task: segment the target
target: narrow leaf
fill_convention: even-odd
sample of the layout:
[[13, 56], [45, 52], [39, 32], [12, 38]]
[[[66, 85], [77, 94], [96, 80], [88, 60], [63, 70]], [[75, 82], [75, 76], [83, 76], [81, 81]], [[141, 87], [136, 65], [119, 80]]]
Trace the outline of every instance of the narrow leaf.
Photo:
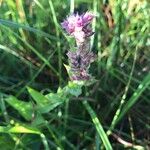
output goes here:
[[141, 96], [142, 92], [144, 92], [144, 91], [150, 84], [150, 72], [144, 79], [135, 91], [131, 97], [126, 104], [121, 112], [121, 113], [118, 118], [116, 122], [116, 123], [120, 121], [123, 117], [131, 108], [137, 101], [140, 96]]
[[87, 101], [83, 101], [83, 104], [87, 110], [90, 115], [93, 122], [97, 131], [97, 132], [102, 140], [104, 145], [106, 149], [107, 150], [112, 150], [112, 147], [106, 134], [101, 124], [94, 111], [88, 103]]
[[0, 133], [24, 133], [37, 134], [41, 134], [37, 129], [29, 127], [26, 127], [21, 125], [17, 125], [13, 127], [10, 127], [0, 126]]

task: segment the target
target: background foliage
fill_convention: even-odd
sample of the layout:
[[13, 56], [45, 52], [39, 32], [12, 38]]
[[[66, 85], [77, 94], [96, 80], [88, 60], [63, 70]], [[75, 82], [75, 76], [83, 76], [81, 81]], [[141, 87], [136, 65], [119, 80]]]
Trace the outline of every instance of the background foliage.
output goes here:
[[[114, 149], [150, 149], [150, 113], [149, 109], [150, 105], [150, 72], [150, 38], [150, 3], [146, 0], [112, 0], [108, 1], [96, 0], [8, 0], [0, 0], [0, 102], [0, 146], [2, 150], [35, 149], [88, 149], [104, 149], [102, 142], [84, 106], [81, 102], [85, 100], [89, 102], [104, 128]], [[97, 60], [91, 65], [90, 70], [91, 74], [95, 77], [96, 81], [95, 83], [83, 89], [83, 93], [78, 97], [71, 97], [69, 102], [64, 102], [60, 91], [68, 82], [68, 76], [65, 68], [63, 64], [67, 64], [66, 52], [72, 46], [69, 37], [65, 35], [60, 26], [60, 24], [66, 16], [74, 10], [80, 13], [84, 12], [88, 10], [93, 11], [97, 16], [93, 23], [93, 27], [95, 34], [91, 42], [92, 49], [97, 55]], [[46, 98], [51, 99], [51, 104], [47, 103]], [[52, 92], [47, 98], [42, 96]], [[33, 107], [35, 102], [38, 104], [38, 108]], [[73, 95], [78, 94], [73, 88]], [[37, 109], [39, 113], [34, 113]], [[57, 104], [53, 103], [56, 99]], [[44, 104], [44, 108], [39, 110], [43, 106]]]

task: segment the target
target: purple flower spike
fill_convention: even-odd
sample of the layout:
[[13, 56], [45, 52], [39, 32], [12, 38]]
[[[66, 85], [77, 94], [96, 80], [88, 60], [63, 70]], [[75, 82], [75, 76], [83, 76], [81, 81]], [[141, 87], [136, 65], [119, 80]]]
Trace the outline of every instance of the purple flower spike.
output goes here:
[[70, 16], [61, 24], [64, 29], [65, 29], [67, 33], [75, 38], [77, 47], [76, 51], [68, 51], [67, 55], [69, 59], [70, 69], [70, 76], [71, 80], [89, 80], [91, 76], [90, 75], [88, 72], [90, 65], [95, 59], [96, 57], [94, 53], [90, 51], [90, 38], [94, 33], [91, 28], [90, 24], [95, 16], [91, 13], [89, 12], [87, 12], [81, 15], [75, 14], [74, 14]]

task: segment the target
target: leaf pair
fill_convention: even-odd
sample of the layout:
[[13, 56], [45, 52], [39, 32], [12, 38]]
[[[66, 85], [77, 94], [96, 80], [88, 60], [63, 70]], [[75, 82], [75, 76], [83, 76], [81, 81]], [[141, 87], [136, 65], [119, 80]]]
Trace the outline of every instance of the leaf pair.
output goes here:
[[9, 97], [5, 99], [8, 104], [10, 105], [19, 112], [19, 114], [27, 120], [29, 121], [32, 120], [32, 116], [34, 112], [47, 113], [52, 110], [56, 107], [61, 104], [66, 100], [65, 98], [60, 96], [59, 94], [55, 93], [49, 93], [49, 94], [45, 96], [39, 92], [33, 89], [28, 87], [28, 91], [33, 99], [36, 103], [34, 107], [31, 102], [27, 102], [20, 100], [13, 96], [9, 96]]

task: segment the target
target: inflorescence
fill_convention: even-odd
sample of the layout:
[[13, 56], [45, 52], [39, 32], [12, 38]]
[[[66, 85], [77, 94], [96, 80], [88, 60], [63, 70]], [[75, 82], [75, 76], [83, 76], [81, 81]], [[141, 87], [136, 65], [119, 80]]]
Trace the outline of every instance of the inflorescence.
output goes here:
[[70, 67], [71, 68], [70, 71], [71, 72], [70, 76], [71, 80], [89, 80], [90, 78], [89, 69], [90, 65], [95, 59], [95, 55], [90, 49], [90, 37], [94, 34], [93, 30], [92, 32], [91, 23], [94, 17], [95, 17], [92, 13], [88, 12], [85, 13], [80, 15], [77, 13], [78, 14], [73, 14], [71, 15], [61, 24], [62, 26], [70, 36], [74, 37], [76, 42], [76, 46], [77, 46], [75, 51], [71, 50], [68, 51], [67, 55], [69, 59]]

